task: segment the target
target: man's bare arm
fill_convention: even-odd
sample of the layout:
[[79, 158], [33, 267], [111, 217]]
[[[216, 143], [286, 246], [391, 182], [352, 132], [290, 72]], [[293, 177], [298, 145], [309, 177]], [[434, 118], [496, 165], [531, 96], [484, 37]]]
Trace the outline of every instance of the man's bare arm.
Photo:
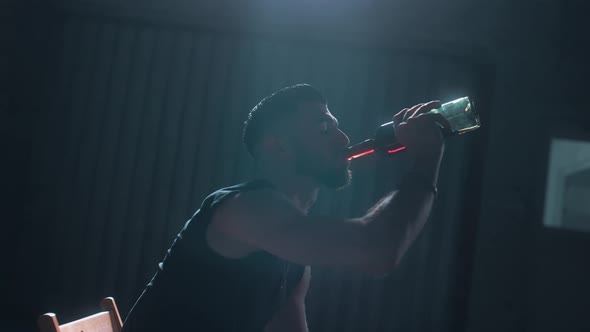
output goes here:
[[400, 189], [387, 195], [371, 208], [363, 219], [367, 224], [367, 229], [370, 234], [369, 236], [379, 248], [374, 248], [374, 252], [381, 256], [386, 255], [380, 260], [384, 265], [379, 268], [379, 272], [386, 272], [398, 265], [402, 257], [419, 234], [427, 221], [434, 202], [435, 194], [434, 190], [436, 181], [434, 178], [438, 172], [438, 165], [432, 165], [433, 170], [429, 172], [412, 172], [406, 176]]
[[360, 218], [346, 219], [337, 217], [315, 216], [305, 216], [280, 194], [270, 189], [242, 193], [221, 206], [215, 214], [208, 232], [230, 239], [254, 250], [264, 250], [290, 261], [304, 265], [316, 265], [351, 269], [380, 274], [387, 272], [398, 264], [402, 256], [427, 220], [433, 201], [433, 193], [423, 186], [412, 186], [410, 178], [409, 184], [393, 194], [387, 196], [373, 207], [366, 215]]
[[210, 246], [225, 256], [231, 256], [226, 252], [221, 251], [214, 245], [224, 239], [228, 242], [238, 243], [241, 248], [250, 248], [249, 251], [264, 250], [289, 261], [303, 265], [313, 265], [337, 267], [359, 270], [371, 270], [373, 265], [378, 264], [378, 259], [371, 250], [373, 244], [368, 237], [364, 221], [360, 218], [352, 219], [324, 216], [305, 216], [281, 194], [271, 189], [266, 189], [241, 193], [221, 205], [214, 215], [207, 234]]
[[[395, 194], [390, 194], [377, 204], [363, 217], [350, 219], [335, 217], [325, 217], [305, 216], [288, 201], [282, 194], [270, 189], [241, 193], [219, 207], [208, 230], [208, 238], [225, 239], [241, 245], [252, 250], [264, 250], [290, 261], [304, 265], [316, 265], [347, 268], [380, 274], [386, 273], [398, 264], [402, 256], [425, 224], [433, 205], [434, 195], [429, 186], [436, 183], [443, 148], [440, 128], [436, 127], [433, 117], [422, 114], [428, 110], [424, 103], [413, 108], [404, 110], [394, 117], [398, 124], [400, 142], [407, 146], [415, 162], [414, 169], [402, 186]], [[400, 119], [400, 113], [411, 114], [408, 119]], [[430, 104], [429, 108], [435, 108], [437, 104]], [[413, 129], [420, 132], [419, 136]]]

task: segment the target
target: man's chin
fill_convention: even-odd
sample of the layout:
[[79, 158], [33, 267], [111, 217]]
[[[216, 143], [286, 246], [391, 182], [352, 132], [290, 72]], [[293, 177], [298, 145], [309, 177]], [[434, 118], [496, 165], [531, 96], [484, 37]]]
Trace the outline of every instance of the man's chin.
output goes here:
[[351, 176], [352, 172], [350, 171], [348, 163], [337, 165], [332, 164], [330, 167], [323, 167], [317, 164], [311, 163], [298, 163], [296, 169], [297, 174], [309, 177], [315, 180], [320, 185], [326, 188], [333, 189], [341, 189], [349, 185], [351, 181]]

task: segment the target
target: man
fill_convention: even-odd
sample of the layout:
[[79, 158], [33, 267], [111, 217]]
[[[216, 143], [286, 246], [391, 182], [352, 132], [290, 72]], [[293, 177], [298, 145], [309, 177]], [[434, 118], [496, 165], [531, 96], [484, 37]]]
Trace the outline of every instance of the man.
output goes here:
[[440, 124], [446, 121], [439, 116], [424, 113], [441, 105], [437, 102], [431, 102], [404, 109], [393, 117], [398, 142], [405, 145], [414, 162], [413, 170], [407, 174], [399, 189], [383, 198], [361, 218], [316, 217], [307, 215], [321, 187], [336, 189], [347, 185], [351, 178], [345, 151], [350, 142], [347, 136], [339, 129], [337, 119], [329, 112], [325, 98], [310, 85], [301, 84], [285, 88], [265, 98], [251, 111], [245, 124], [243, 136], [246, 147], [257, 163], [258, 177], [253, 181], [220, 190], [210, 195], [178, 235], [152, 280], [124, 322], [123, 331], [307, 331], [304, 302], [310, 279], [310, 265], [349, 269], [375, 274], [385, 274], [396, 266], [427, 220], [435, 197], [437, 177], [444, 147]]

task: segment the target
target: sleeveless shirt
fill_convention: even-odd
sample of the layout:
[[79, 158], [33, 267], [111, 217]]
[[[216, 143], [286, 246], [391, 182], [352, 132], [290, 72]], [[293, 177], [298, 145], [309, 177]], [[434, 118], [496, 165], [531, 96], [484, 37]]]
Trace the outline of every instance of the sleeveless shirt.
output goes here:
[[241, 192], [272, 187], [269, 183], [263, 180], [255, 180], [219, 190], [208, 196], [194, 215], [188, 220], [168, 251], [153, 277], [125, 319], [122, 332], [141, 331], [187, 331], [260, 332], [270, 320], [275, 312], [300, 281], [304, 270], [304, 266], [288, 262], [265, 251], [259, 251], [238, 259], [227, 258], [212, 250], [206, 242], [206, 231], [215, 210], [227, 199]]

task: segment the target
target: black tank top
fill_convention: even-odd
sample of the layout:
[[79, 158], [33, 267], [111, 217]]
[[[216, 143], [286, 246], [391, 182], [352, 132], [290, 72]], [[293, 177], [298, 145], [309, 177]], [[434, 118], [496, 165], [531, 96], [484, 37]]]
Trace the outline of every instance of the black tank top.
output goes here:
[[226, 258], [213, 251], [206, 242], [206, 229], [216, 208], [226, 199], [240, 192], [272, 187], [267, 181], [257, 180], [217, 190], [207, 197], [200, 208], [186, 224], [174, 241], [150, 282], [125, 319], [122, 332], [141, 331], [226, 331], [261, 332], [274, 313], [299, 282], [303, 274], [304, 266], [288, 262], [267, 252], [260, 251], [239, 259]]

